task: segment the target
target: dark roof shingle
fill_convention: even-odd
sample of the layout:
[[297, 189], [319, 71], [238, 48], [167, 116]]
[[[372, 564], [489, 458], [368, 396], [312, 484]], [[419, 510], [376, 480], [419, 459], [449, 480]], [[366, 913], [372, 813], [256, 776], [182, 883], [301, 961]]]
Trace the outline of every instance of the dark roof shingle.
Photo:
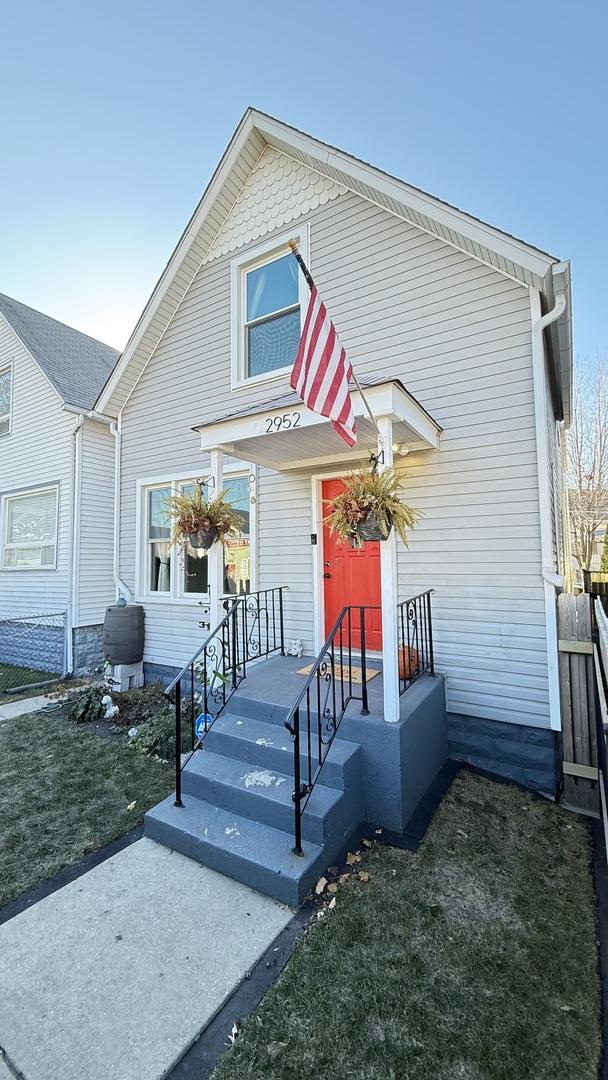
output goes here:
[[117, 350], [34, 309], [0, 293], [0, 311], [37, 362], [64, 402], [88, 410], [92, 409], [120, 354]]

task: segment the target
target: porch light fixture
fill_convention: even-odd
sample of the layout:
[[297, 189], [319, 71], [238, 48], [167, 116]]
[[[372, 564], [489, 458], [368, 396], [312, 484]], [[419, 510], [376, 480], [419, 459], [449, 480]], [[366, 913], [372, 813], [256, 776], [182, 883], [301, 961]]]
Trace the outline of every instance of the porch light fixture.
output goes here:
[[407, 456], [409, 454], [410, 450], [409, 446], [405, 443], [401, 444], [393, 444], [393, 453], [403, 457]]

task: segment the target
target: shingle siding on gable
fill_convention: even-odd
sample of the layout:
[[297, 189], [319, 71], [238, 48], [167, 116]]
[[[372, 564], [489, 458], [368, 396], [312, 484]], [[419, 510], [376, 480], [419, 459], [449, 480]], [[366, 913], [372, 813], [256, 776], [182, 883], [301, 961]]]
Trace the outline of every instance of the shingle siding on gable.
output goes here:
[[[448, 701], [451, 712], [548, 727], [547, 659], [543, 585], [540, 573], [539, 513], [531, 358], [531, 315], [527, 289], [350, 192], [305, 215], [311, 230], [311, 269], [358, 374], [372, 378], [398, 377], [444, 428], [440, 451], [412, 454], [403, 460], [410, 501], [425, 513], [408, 549], [399, 549], [400, 597], [434, 587], [437, 669], [449, 673]], [[225, 256], [200, 269], [123, 412], [121, 575], [135, 587], [135, 486], [137, 479], [206, 468], [192, 427], [221, 414], [270, 399], [286, 388], [280, 383], [230, 392], [230, 258]], [[303, 638], [307, 650], [312, 646], [311, 487], [307, 474], [275, 474], [261, 468], [258, 499], [260, 587], [289, 583], [287, 636]], [[180, 666], [201, 640], [199, 607], [151, 604], [146, 608], [146, 661]]]

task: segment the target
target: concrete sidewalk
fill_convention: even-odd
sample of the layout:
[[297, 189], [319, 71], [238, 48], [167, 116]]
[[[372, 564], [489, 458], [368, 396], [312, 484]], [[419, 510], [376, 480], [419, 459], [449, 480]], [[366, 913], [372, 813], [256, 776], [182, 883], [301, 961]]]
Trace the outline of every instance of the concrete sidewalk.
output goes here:
[[[144, 837], [0, 927], [0, 1045], [16, 1075], [28, 1080], [161, 1080], [207, 1024], [230, 994], [291, 919], [293, 911]], [[4, 1068], [0, 1053], [0, 1080], [5, 1080]]]
[[5, 720], [14, 719], [38, 711], [48, 704], [49, 704], [51, 699], [45, 696], [33, 696], [35, 697], [21, 699], [3, 704], [0, 696], [0, 720]]

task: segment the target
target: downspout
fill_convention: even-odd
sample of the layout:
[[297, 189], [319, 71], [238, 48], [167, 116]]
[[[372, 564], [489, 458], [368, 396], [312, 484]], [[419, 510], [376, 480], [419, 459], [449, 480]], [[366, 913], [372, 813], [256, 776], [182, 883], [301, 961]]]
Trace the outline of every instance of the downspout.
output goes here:
[[547, 430], [547, 392], [543, 333], [544, 329], [560, 318], [566, 309], [567, 303], [564, 289], [557, 293], [554, 307], [546, 315], [541, 315], [540, 291], [536, 289], [531, 289], [533, 379], [540, 523], [541, 557], [541, 571], [543, 580], [547, 637], [547, 650], [550, 723], [553, 730], [561, 730], [561, 720], [558, 657], [557, 607], [555, 590], [564, 586], [564, 577], [555, 571], [553, 558], [550, 489], [550, 473]]
[[78, 589], [80, 545], [80, 523], [82, 468], [82, 430], [85, 418], [81, 412], [72, 433], [71, 462], [71, 487], [72, 499], [71, 522], [71, 538], [69, 548], [68, 592], [66, 622], [66, 656], [65, 660], [66, 674], [73, 673], [74, 662], [73, 647], [73, 633], [76, 616]]
[[122, 443], [121, 422], [120, 416], [117, 422], [111, 421], [110, 429], [115, 441], [114, 492], [113, 548], [113, 577], [116, 589], [116, 599], [123, 597], [128, 602], [132, 597], [131, 591], [119, 575], [120, 535], [121, 476], [121, 447]]

